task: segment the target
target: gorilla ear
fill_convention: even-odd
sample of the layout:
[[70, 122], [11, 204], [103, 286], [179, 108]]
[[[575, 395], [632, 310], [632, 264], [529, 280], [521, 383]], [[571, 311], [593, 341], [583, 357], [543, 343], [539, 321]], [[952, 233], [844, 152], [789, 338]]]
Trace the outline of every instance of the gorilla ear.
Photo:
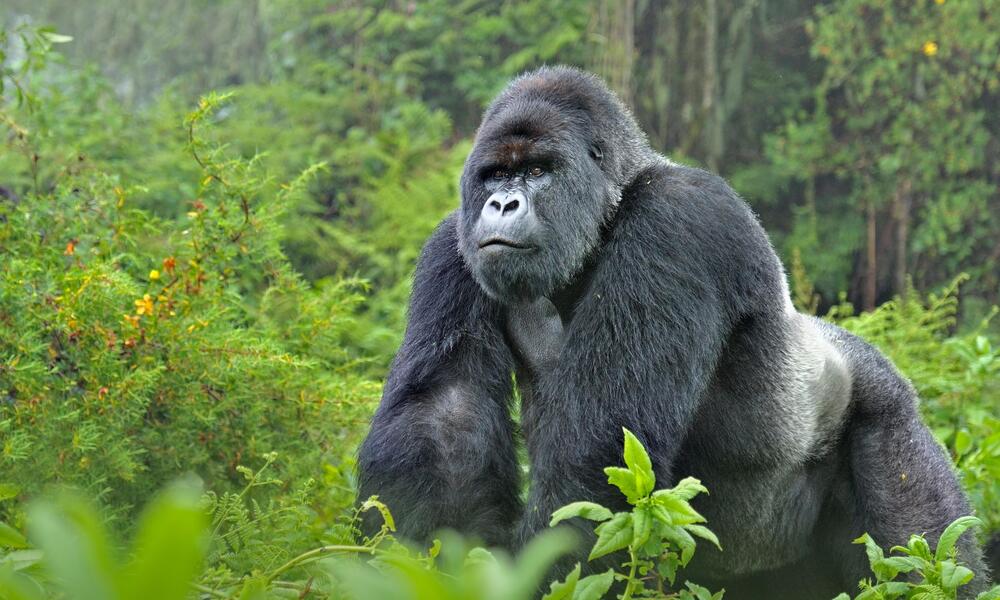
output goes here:
[[603, 151], [599, 143], [595, 142], [591, 144], [589, 149], [589, 153], [592, 159], [596, 161], [599, 165], [602, 161], [603, 157]]

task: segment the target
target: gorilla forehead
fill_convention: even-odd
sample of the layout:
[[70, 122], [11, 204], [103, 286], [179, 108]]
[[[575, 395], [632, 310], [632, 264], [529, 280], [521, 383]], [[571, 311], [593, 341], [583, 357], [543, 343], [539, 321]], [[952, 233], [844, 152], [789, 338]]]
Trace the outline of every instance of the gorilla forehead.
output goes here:
[[553, 149], [558, 157], [565, 158], [579, 150], [579, 145], [599, 147], [604, 156], [600, 166], [613, 184], [621, 188], [651, 159], [651, 151], [645, 137], [630, 112], [614, 93], [596, 76], [571, 67], [559, 66], [541, 68], [523, 75], [512, 81], [487, 109], [476, 138], [476, 145], [471, 156], [478, 165], [500, 154], [496, 151], [506, 137], [522, 137], [533, 144], [532, 149], [538, 153]]
[[528, 98], [513, 100], [485, 119], [477, 135], [476, 144], [473, 154], [480, 161], [487, 160], [506, 165], [514, 165], [526, 157], [544, 157], [555, 158], [563, 155], [568, 146], [582, 139], [584, 128], [551, 103], [543, 99]]

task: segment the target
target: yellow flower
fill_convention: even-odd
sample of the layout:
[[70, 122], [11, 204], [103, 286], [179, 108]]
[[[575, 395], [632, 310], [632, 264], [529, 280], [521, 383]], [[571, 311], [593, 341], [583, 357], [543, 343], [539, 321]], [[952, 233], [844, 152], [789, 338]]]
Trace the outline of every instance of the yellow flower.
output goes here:
[[149, 279], [152, 281], [158, 280], [160, 277], [160, 273], [158, 270], [154, 269], [149, 272]]
[[935, 3], [939, 5], [941, 5], [946, 1], [944, 0], [935, 0]]
[[923, 53], [927, 56], [935, 56], [937, 53], [939, 48], [937, 43], [932, 41], [926, 41], [923, 45], [922, 49]]
[[135, 300], [136, 312], [137, 315], [152, 315], [154, 308], [153, 302], [149, 294], [145, 294], [143, 298]]

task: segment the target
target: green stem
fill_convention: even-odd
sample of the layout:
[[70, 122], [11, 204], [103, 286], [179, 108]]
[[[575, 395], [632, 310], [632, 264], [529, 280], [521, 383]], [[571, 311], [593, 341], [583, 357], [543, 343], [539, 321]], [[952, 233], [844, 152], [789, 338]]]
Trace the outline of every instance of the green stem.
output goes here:
[[302, 564], [331, 553], [340, 552], [349, 552], [369, 554], [375, 554], [376, 549], [371, 547], [363, 546], [339, 545], [329, 545], [316, 548], [299, 555], [291, 559], [283, 565], [270, 573], [267, 577], [267, 582], [270, 583], [280, 575]]
[[631, 600], [633, 591], [634, 584], [636, 583], [635, 578], [636, 571], [638, 564], [638, 560], [635, 549], [630, 544], [629, 548], [630, 562], [630, 569], [628, 575], [626, 588], [621, 600]]
[[228, 598], [229, 596], [219, 591], [203, 585], [195, 583], [191, 584], [194, 589], [202, 593], [210, 595], [214, 597], [221, 598]]

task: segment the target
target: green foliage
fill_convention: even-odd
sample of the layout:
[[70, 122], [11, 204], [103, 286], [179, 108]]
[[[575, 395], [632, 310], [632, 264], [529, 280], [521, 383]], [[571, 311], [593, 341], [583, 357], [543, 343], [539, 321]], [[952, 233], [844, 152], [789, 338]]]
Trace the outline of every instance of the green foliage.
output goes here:
[[[165, 481], [190, 470], [223, 495], [241, 480], [237, 465], [262, 461], [272, 450], [297, 459], [277, 466], [285, 480], [321, 482], [308, 496], [309, 503], [324, 496], [323, 521], [331, 525], [353, 498], [349, 480], [354, 448], [379, 387], [352, 368], [355, 360], [342, 349], [352, 315], [361, 298], [358, 281], [306, 283], [290, 266], [281, 246], [280, 223], [287, 207], [296, 203], [318, 169], [311, 169], [287, 185], [269, 185], [256, 160], [233, 156], [201, 135], [227, 98], [210, 94], [186, 119], [185, 126], [187, 159], [196, 167], [186, 214], [176, 221], [157, 218], [133, 202], [142, 190], [108, 174], [81, 154], [68, 166], [44, 174], [35, 139], [49, 144], [58, 131], [36, 118], [30, 131], [5, 118], [37, 184], [19, 201], [0, 200], [0, 242], [5, 258], [0, 264], [0, 460], [4, 481], [17, 487], [19, 497], [31, 497], [47, 482], [71, 483], [98, 498], [116, 520], [128, 516]], [[282, 486], [254, 492], [273, 499], [286, 494], [304, 504], [307, 498]], [[16, 522], [22, 517], [15, 505], [5, 505], [0, 512]]]
[[580, 564], [561, 582], [553, 583], [544, 600], [570, 599], [575, 600], [589, 600], [603, 597], [616, 580], [622, 583], [623, 591], [618, 597], [624, 600], [636, 597], [675, 598], [682, 600], [721, 600], [724, 590], [714, 594], [690, 582], [685, 582], [686, 589], [670, 592], [679, 568], [687, 565], [696, 550], [695, 536], [707, 540], [720, 549], [718, 538], [702, 524], [706, 521], [689, 503], [697, 494], [708, 492], [697, 479], [689, 477], [682, 480], [673, 488], [654, 491], [656, 479], [649, 456], [639, 440], [628, 429], [624, 429], [624, 467], [608, 467], [604, 470], [609, 483], [617, 487], [633, 507], [631, 511], [614, 513], [599, 504], [581, 501], [564, 506], [553, 513], [550, 527], [573, 517], [599, 522], [595, 529], [597, 538], [587, 560], [593, 560], [621, 551], [627, 551], [628, 560], [621, 565], [628, 572], [620, 572], [613, 569], [580, 579]]
[[197, 486], [181, 483], [167, 488], [153, 500], [139, 520], [128, 560], [124, 560], [111, 542], [96, 510], [86, 500], [66, 493], [58, 499], [36, 501], [29, 509], [31, 537], [40, 550], [19, 550], [0, 555], [0, 596], [14, 600], [38, 600], [48, 597], [44, 588], [64, 590], [68, 597], [81, 600], [128, 600], [139, 598], [154, 600], [180, 600], [190, 596], [189, 582], [199, 573], [205, 550], [205, 516], [198, 499]]
[[[906, 545], [893, 547], [892, 551], [896, 556], [886, 557], [881, 547], [867, 533], [853, 542], [864, 545], [876, 581], [865, 580], [860, 583], [861, 592], [854, 600], [889, 600], [898, 599], [929, 600], [933, 599], [954, 600], [960, 587], [969, 583], [975, 576], [971, 570], [959, 563], [955, 546], [964, 531], [981, 523], [973, 517], [962, 517], [950, 524], [941, 535], [936, 548], [933, 553], [925, 537], [918, 535], [911, 536]], [[1000, 597], [1000, 585], [978, 595], [976, 600], [994, 600]], [[901, 574], [911, 574], [911, 581], [897, 581]], [[835, 600], [851, 600], [851, 596], [845, 593], [838, 596]]]
[[[457, 177], [484, 104], [512, 75], [543, 62], [591, 65], [607, 46], [625, 44], [598, 26], [613, 4], [573, 1], [516, 3], [261, 1], [248, 8], [231, 3], [161, 1], [134, 6], [14, 0], [1, 8], [68, 20], [73, 38], [16, 19], [0, 28], [0, 121], [5, 132], [0, 178], [0, 597], [166, 597], [534, 598], [549, 567], [571, 547], [559, 529], [534, 542], [516, 559], [445, 534], [431, 549], [415, 550], [395, 542], [389, 511], [374, 498], [354, 509], [353, 457], [389, 360], [402, 334], [410, 274], [424, 238], [458, 200]], [[843, 303], [828, 316], [884, 350], [919, 390], [924, 414], [952, 455], [986, 532], [1000, 530], [1000, 351], [988, 320], [968, 329], [996, 298], [996, 145], [997, 1], [897, 3], [846, 0], [823, 6], [811, 22], [813, 59], [750, 66], [747, 94], [739, 92], [747, 56], [785, 45], [780, 23], [757, 27], [753, 2], [736, 2], [719, 10], [729, 29], [718, 45], [726, 84], [718, 110], [743, 112], [738, 128], [727, 132], [747, 156], [732, 181], [752, 198], [789, 256], [798, 306], [813, 313], [839, 290], [854, 288], [866, 201], [876, 203], [879, 240], [892, 240], [900, 221], [888, 204], [905, 196], [911, 228], [905, 265], [921, 290], [967, 270], [972, 277], [959, 307], [957, 286], [928, 297], [916, 290], [860, 316]], [[581, 565], [548, 588], [550, 598], [597, 598], [612, 592], [638, 597], [717, 598], [692, 582], [674, 589], [677, 571], [692, 558], [697, 537], [718, 543], [688, 502], [704, 488], [689, 478], [671, 490], [658, 490], [650, 461], [636, 438], [626, 432], [625, 465], [605, 471], [633, 508], [620, 514], [593, 503], [573, 503], [552, 516], [594, 521], [599, 531], [590, 557], [606, 562], [628, 555], [620, 567], [583, 578]], [[682, 22], [701, 30], [707, 22], [700, 3], [639, 3], [636, 48], [636, 115], [657, 139], [705, 162], [714, 116], [700, 113], [703, 82], [684, 75], [695, 62], [663, 60], [690, 52], [660, 30]], [[949, 551], [928, 557], [912, 539], [903, 556], [880, 557], [873, 588], [931, 594], [885, 570], [898, 558], [924, 561], [909, 571], [949, 594], [966, 575]], [[358, 511], [381, 511], [386, 524], [374, 538], [356, 542]], [[191, 485], [154, 492], [183, 473], [195, 473], [205, 489], [193, 512]], [[96, 503], [42, 493], [47, 483], [70, 484]], [[783, 2], [774, 12], [808, 13], [809, 2]], [[204, 89], [227, 88], [186, 110]], [[96, 57], [104, 72], [78, 65]]]
[[768, 142], [767, 150], [777, 171], [804, 183], [805, 195], [786, 247], [801, 247], [806, 268], [830, 297], [842, 288], [845, 275], [850, 272], [854, 253], [864, 245], [857, 217], [870, 203], [878, 218], [878, 237], [895, 240], [903, 235], [904, 256], [879, 251], [879, 271], [911, 274], [922, 288], [939, 285], [961, 270], [973, 275], [973, 292], [995, 294], [995, 279], [983, 270], [995, 269], [995, 262], [980, 260], [991, 253], [1000, 223], [990, 205], [997, 201], [995, 152], [988, 150], [997, 143], [997, 129], [990, 125], [989, 98], [1000, 90], [1000, 28], [997, 21], [1000, 5], [996, 0], [891, 3], [880, 0], [847, 0], [818, 6], [806, 29], [812, 38], [811, 55], [825, 66], [810, 110], [797, 114]]

